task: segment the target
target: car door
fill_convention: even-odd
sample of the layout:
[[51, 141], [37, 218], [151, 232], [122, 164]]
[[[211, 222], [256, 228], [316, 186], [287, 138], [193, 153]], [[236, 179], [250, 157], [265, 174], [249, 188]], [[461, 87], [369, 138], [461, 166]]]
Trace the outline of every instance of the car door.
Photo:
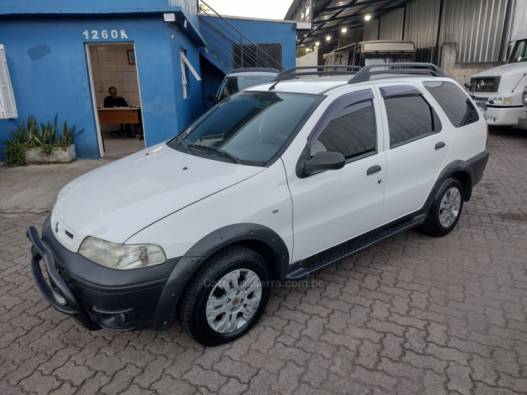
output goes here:
[[447, 151], [445, 134], [440, 119], [427, 99], [427, 95], [415, 85], [391, 85], [382, 87], [379, 92], [383, 98], [385, 121], [387, 128], [385, 138], [389, 146], [386, 152], [386, 169], [385, 202], [383, 216], [383, 223], [388, 223], [417, 211], [422, 208], [443, 166]]
[[380, 122], [372, 89], [364, 89], [340, 97], [329, 106], [309, 136], [306, 148], [310, 156], [319, 151], [340, 151], [346, 158], [346, 165], [338, 170], [330, 170], [303, 177], [294, 172], [289, 172], [288, 181], [293, 203], [293, 216], [294, 246], [293, 261], [299, 261], [362, 234], [379, 226], [382, 213], [385, 165], [382, 135], [377, 126]]

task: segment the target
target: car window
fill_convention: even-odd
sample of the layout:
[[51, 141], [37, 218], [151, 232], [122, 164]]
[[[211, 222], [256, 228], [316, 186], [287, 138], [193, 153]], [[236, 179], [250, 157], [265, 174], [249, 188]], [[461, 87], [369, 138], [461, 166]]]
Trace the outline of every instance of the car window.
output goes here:
[[477, 110], [465, 93], [455, 84], [447, 81], [429, 81], [424, 83], [424, 85], [441, 107], [451, 122], [456, 127], [460, 127], [479, 121], [479, 116]]
[[242, 92], [230, 97], [210, 110], [206, 115], [199, 119], [178, 137], [167, 143], [172, 147], [194, 155], [205, 156], [218, 160], [238, 162], [255, 165], [266, 165], [288, 143], [312, 109], [320, 99], [318, 95], [272, 92]]
[[441, 131], [441, 124], [435, 112], [431, 106], [424, 98], [421, 93], [417, 88], [410, 86], [391, 86], [380, 89], [383, 96], [387, 113], [390, 138], [390, 147], [393, 148]]
[[223, 87], [221, 94], [220, 99], [223, 99], [240, 91], [250, 87], [269, 82], [273, 80], [276, 77], [272, 75], [267, 75], [265, 76], [238, 76], [228, 77]]
[[376, 152], [377, 148], [377, 133], [374, 108], [371, 98], [351, 104], [342, 110], [333, 118], [315, 141], [311, 144], [311, 156], [320, 151], [341, 152], [347, 160], [362, 156], [367, 154]]

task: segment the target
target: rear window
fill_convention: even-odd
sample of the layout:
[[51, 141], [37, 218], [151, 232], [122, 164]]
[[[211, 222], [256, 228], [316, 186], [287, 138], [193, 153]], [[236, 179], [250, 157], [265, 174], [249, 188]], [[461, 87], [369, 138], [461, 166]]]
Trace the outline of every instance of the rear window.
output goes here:
[[451, 122], [456, 127], [460, 127], [479, 121], [479, 116], [477, 110], [465, 93], [455, 84], [447, 81], [429, 81], [424, 83], [425, 87], [439, 104]]

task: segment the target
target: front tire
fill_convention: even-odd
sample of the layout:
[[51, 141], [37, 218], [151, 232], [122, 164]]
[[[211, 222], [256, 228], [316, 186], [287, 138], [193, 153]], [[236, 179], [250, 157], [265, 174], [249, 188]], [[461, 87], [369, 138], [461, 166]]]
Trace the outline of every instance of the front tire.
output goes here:
[[421, 228], [422, 232], [430, 236], [437, 237], [441, 237], [446, 235], [452, 231], [456, 225], [461, 215], [464, 201], [463, 197], [464, 193], [462, 184], [456, 178], [447, 178], [441, 185], [435, 197], [430, 206], [426, 221]]
[[183, 327], [200, 343], [206, 346], [213, 346], [232, 341], [242, 336], [249, 331], [262, 315], [270, 295], [270, 290], [266, 283], [271, 279], [270, 273], [263, 257], [253, 250], [242, 246], [236, 246], [220, 252], [208, 261], [205, 267], [196, 274], [190, 281], [189, 287], [185, 290], [180, 306], [180, 317]]

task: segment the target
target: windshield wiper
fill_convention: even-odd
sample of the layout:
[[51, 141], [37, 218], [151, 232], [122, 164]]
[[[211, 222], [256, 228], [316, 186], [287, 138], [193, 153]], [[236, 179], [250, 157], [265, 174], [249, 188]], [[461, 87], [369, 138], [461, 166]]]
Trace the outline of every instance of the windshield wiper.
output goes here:
[[240, 159], [222, 149], [214, 147], [215, 146], [209, 146], [197, 144], [192, 144], [187, 146], [188, 148], [193, 149], [212, 152], [220, 155], [230, 160], [231, 162], [239, 164], [240, 162], [241, 164]]

